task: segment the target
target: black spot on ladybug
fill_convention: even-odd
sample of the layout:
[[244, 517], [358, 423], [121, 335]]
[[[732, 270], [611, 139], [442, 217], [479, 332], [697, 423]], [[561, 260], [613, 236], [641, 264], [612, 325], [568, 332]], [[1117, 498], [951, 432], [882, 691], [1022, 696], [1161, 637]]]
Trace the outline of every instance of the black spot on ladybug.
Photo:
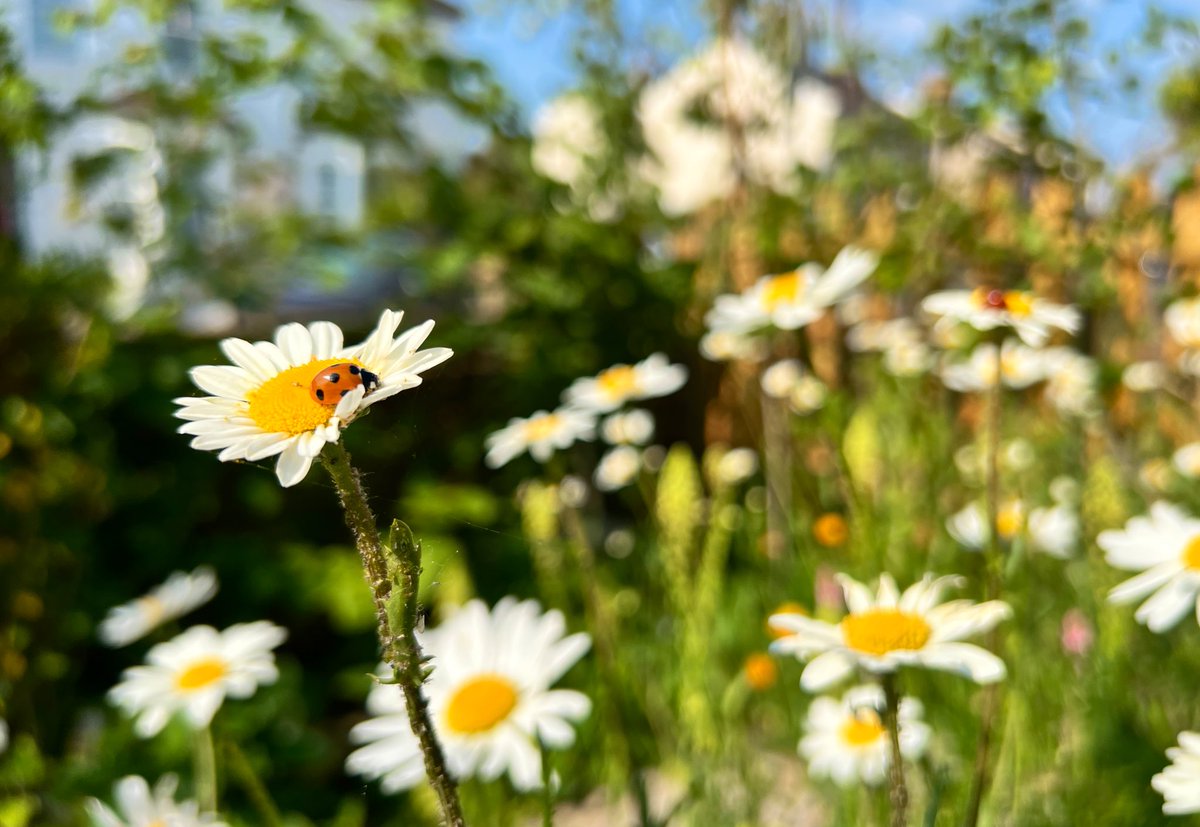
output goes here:
[[360, 371], [359, 367], [355, 365], [350, 365], [349, 372], [353, 375], [359, 375]]
[[325, 396], [323, 389], [316, 389], [315, 394], [318, 400], [323, 401]]
[[340, 375], [335, 372], [328, 375], [328, 379], [331, 383], [335, 384], [339, 383], [340, 379]]
[[349, 392], [349, 390], [342, 390], [340, 393], [340, 397], [342, 397], [346, 396]]

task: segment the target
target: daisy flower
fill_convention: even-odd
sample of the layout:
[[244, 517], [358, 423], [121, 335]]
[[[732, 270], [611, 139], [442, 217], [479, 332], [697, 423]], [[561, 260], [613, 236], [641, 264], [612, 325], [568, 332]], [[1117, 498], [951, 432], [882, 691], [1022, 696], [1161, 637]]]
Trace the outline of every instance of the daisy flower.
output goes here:
[[744, 293], [718, 296], [705, 319], [708, 330], [742, 333], [770, 325], [787, 331], [804, 327], [820, 318], [827, 309], [839, 303], [875, 270], [879, 259], [874, 253], [850, 246], [843, 249], [827, 269], [815, 263], [807, 263], [787, 273], [762, 277]]
[[577, 379], [566, 391], [563, 396], [564, 402], [569, 406], [600, 413], [615, 410], [629, 401], [661, 397], [673, 393], [684, 385], [688, 376], [685, 366], [670, 363], [663, 353], [655, 353], [635, 365], [619, 364], [606, 369], [594, 377]]
[[593, 412], [569, 408], [559, 408], [553, 412], [539, 411], [527, 418], [512, 418], [505, 427], [489, 435], [485, 443], [487, 450], [485, 462], [491, 468], [499, 468], [527, 450], [537, 462], [546, 463], [556, 450], [566, 449], [578, 441], [591, 441], [595, 435], [596, 418]]
[[189, 573], [178, 571], [172, 573], [165, 582], [154, 588], [146, 595], [111, 609], [99, 626], [98, 633], [102, 642], [111, 647], [121, 647], [140, 639], [163, 623], [179, 618], [212, 599], [217, 591], [216, 575], [210, 567], [202, 566]]
[[925, 312], [940, 317], [937, 326], [942, 327], [961, 322], [981, 331], [988, 331], [999, 328], [1010, 328], [1028, 345], [1038, 347], [1043, 346], [1052, 328], [1073, 334], [1078, 331], [1081, 321], [1078, 309], [1070, 305], [1062, 305], [1038, 298], [1026, 291], [1005, 291], [993, 289], [978, 288], [973, 290], [952, 290], [930, 294], [921, 304]]
[[1179, 368], [1186, 374], [1193, 376], [1200, 375], [1200, 301], [1200, 297], [1180, 299], [1168, 306], [1164, 314], [1164, 322], [1172, 339], [1185, 350], [1179, 357]]
[[1056, 347], [1045, 350], [1047, 382], [1045, 392], [1046, 399], [1061, 413], [1079, 416], [1088, 415], [1096, 406], [1096, 390], [1098, 370], [1095, 360], [1068, 347]]
[[152, 791], [145, 778], [131, 775], [118, 780], [113, 789], [117, 812], [95, 798], [89, 799], [86, 806], [92, 823], [96, 827], [225, 827], [225, 823], [213, 814], [200, 814], [198, 805], [195, 801], [187, 800], [177, 803], [174, 797], [178, 782], [174, 775], [162, 776]]
[[143, 739], [157, 734], [176, 712], [182, 711], [191, 727], [198, 729], [206, 728], [226, 697], [249, 698], [260, 685], [273, 683], [279, 677], [272, 651], [286, 639], [286, 630], [266, 620], [232, 626], [220, 632], [210, 626], [195, 626], [169, 641], [156, 645], [146, 655], [147, 664], [126, 669], [121, 682], [109, 691], [109, 700], [130, 716], [136, 716], [135, 730]]
[[[975, 348], [966, 360], [950, 362], [943, 365], [940, 372], [943, 381], [948, 388], [960, 392], [980, 392], [994, 387], [997, 380], [996, 345], [989, 343], [984, 343]], [[1022, 345], [1018, 341], [1010, 339], [1004, 342], [1000, 350], [999, 371], [1001, 380], [1007, 388], [1024, 389], [1046, 378], [1049, 364], [1042, 351]]]
[[774, 363], [765, 369], [760, 378], [760, 384], [763, 392], [771, 398], [780, 399], [789, 397], [801, 379], [806, 373], [802, 363], [796, 359], [786, 359]]
[[906, 317], [884, 321], [868, 320], [858, 322], [847, 333], [847, 347], [854, 352], [877, 352], [883, 354], [883, 368], [893, 375], [902, 377], [919, 375], [929, 370], [933, 363], [933, 354], [916, 324]]
[[1143, 572], [1111, 589], [1109, 602], [1120, 604], [1132, 602], [1152, 594], [1136, 611], [1135, 618], [1154, 632], [1162, 632], [1174, 627], [1195, 604], [1200, 588], [1200, 521], [1177, 506], [1164, 502], [1155, 502], [1148, 515], [1131, 518], [1122, 530], [1107, 530], [1098, 535], [1097, 544], [1105, 551], [1107, 562], [1116, 568]]
[[1193, 479], [1200, 477], [1200, 442], [1192, 442], [1181, 447], [1173, 453], [1171, 462], [1177, 471], [1184, 476]]
[[[301, 481], [326, 442], [337, 442], [341, 430], [367, 407], [421, 383], [420, 373], [445, 361], [453, 354], [448, 348], [418, 349], [435, 326], [430, 320], [395, 337], [403, 313], [385, 310], [375, 330], [359, 345], [344, 348], [342, 330], [331, 322], [283, 325], [276, 330], [273, 342], [249, 342], [236, 338], [225, 339], [218, 345], [233, 364], [192, 368], [191, 381], [212, 396], [178, 398], [176, 416], [187, 421], [178, 432], [195, 436], [190, 445], [199, 450], [219, 450], [218, 459], [256, 461], [277, 455], [276, 473], [281, 485], [287, 488]], [[358, 385], [335, 399], [317, 400], [316, 377], [340, 365], [356, 378], [339, 378]]]
[[620, 445], [609, 450], [598, 463], [594, 473], [594, 480], [598, 490], [609, 492], [618, 490], [626, 487], [634, 482], [642, 466], [641, 453], [637, 448], [627, 445]]
[[758, 470], [759, 465], [757, 452], [752, 449], [743, 447], [730, 449], [722, 454], [715, 467], [715, 474], [721, 485], [730, 486], [737, 485], [749, 478]]
[[[827, 697], [816, 698], [809, 707], [805, 729], [806, 733], [799, 745], [799, 752], [809, 762], [809, 774], [815, 778], [829, 778], [842, 787], [860, 781], [873, 787], [883, 781], [891, 761], [890, 736], [882, 721], [885, 705], [884, 693], [878, 685], [863, 685], [851, 689], [839, 700]], [[900, 700], [897, 712], [901, 755], [908, 760], [916, 760], [924, 753], [930, 734], [930, 728], [921, 719], [923, 708], [919, 701], [907, 697]]]
[[[975, 552], [982, 549], [989, 543], [991, 535], [988, 526], [986, 506], [980, 502], [972, 502], [946, 520], [947, 532], [962, 545]], [[998, 536], [1002, 541], [1009, 542], [1020, 534], [1025, 525], [1025, 515], [1024, 504], [1018, 500], [1010, 500], [1000, 505], [996, 518]]]
[[1080, 527], [1078, 516], [1073, 508], [1067, 505], [1058, 504], [1054, 506], [1034, 509], [1030, 512], [1027, 522], [1027, 529], [1031, 547], [1060, 559], [1069, 558], [1078, 542]]
[[[437, 736], [443, 747], [450, 772], [458, 779], [476, 777], [491, 781], [506, 773], [519, 791], [540, 788], [542, 776], [539, 740], [549, 748], [566, 748], [573, 743], [575, 734], [571, 724], [588, 716], [592, 702], [580, 692], [549, 688], [590, 648], [590, 637], [583, 633], [567, 635], [564, 617], [557, 609], [542, 613], [538, 603], [505, 597], [490, 612], [482, 601], [472, 600], [439, 627], [417, 633], [424, 651], [432, 658], [433, 672], [424, 687]], [[346, 761], [347, 772], [382, 781], [383, 790], [390, 793], [411, 788], [424, 778], [423, 756], [410, 728], [401, 691], [395, 686], [380, 683], [370, 691], [366, 707], [373, 717], [352, 728], [350, 739], [361, 746]]]
[[1179, 734], [1177, 747], [1168, 748], [1166, 754], [1172, 763], [1161, 772], [1152, 777], [1151, 786], [1164, 797], [1163, 813], [1167, 815], [1182, 815], [1200, 812], [1200, 733], [1186, 731]]
[[699, 343], [699, 351], [704, 358], [713, 361], [730, 361], [735, 360], [758, 361], [767, 356], [767, 345], [761, 338], [725, 330], [715, 330], [704, 334]]
[[941, 595], [947, 587], [961, 585], [964, 579], [952, 576], [936, 578], [928, 574], [901, 594], [892, 576], [881, 575], [876, 593], [846, 575], [838, 575], [849, 614], [835, 625], [798, 614], [781, 614], [770, 617], [771, 625], [791, 633], [771, 643], [772, 651], [794, 654], [798, 659], [810, 660], [801, 676], [801, 687], [808, 691], [819, 691], [843, 679], [857, 666], [873, 673], [887, 673], [909, 665], [954, 672], [981, 684], [1003, 680], [1007, 671], [1001, 658], [975, 645], [963, 642], [964, 637], [987, 631], [1012, 614], [1009, 605], [996, 600], [977, 604], [962, 599], [940, 604]]
[[605, 418], [601, 427], [603, 440], [611, 445], [644, 445], [652, 439], [655, 428], [654, 417], [645, 409], [632, 409], [627, 411], [613, 414]]

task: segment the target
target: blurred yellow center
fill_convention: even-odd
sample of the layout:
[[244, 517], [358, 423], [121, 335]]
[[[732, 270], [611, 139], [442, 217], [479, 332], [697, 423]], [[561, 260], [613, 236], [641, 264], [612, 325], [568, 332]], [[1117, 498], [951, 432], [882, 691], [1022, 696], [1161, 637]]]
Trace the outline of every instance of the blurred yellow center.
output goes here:
[[1197, 535], [1189, 541], [1184, 550], [1182, 557], [1183, 563], [1187, 568], [1200, 571], [1200, 535]]
[[560, 416], [553, 414], [547, 414], [529, 420], [524, 427], [526, 442], [539, 442], [552, 438], [560, 426]]
[[228, 672], [226, 663], [218, 658], [207, 658], [195, 662], [179, 673], [175, 682], [178, 689], [185, 691], [191, 691], [204, 688], [222, 679]]
[[135, 601], [147, 620], [156, 622], [164, 617], [166, 613], [166, 607], [162, 600], [156, 596], [152, 595], [146, 595]]
[[460, 734], [476, 734], [488, 731], [506, 719], [518, 703], [518, 695], [516, 689], [510, 681], [502, 676], [489, 674], [476, 677], [461, 685], [449, 700], [445, 714], [446, 722], [450, 729]]
[[762, 303], [767, 311], [773, 311], [780, 303], [797, 301], [803, 291], [804, 281], [801, 272], [796, 271], [789, 273], [772, 277], [766, 284], [762, 294]]
[[840, 733], [844, 742], [854, 746], [865, 746], [876, 742], [885, 732], [878, 714], [872, 710], [860, 710], [841, 727]]
[[602, 372], [597, 378], [597, 382], [602, 393], [612, 401], [622, 401], [634, 394], [638, 387], [636, 371], [632, 366], [624, 365], [617, 365]]
[[998, 535], [1005, 540], [1010, 540], [1020, 532], [1023, 524], [1023, 516], [1020, 508], [1014, 505], [1010, 505], [999, 511], [996, 520], [996, 527]]
[[1004, 294], [1005, 307], [1009, 313], [1019, 317], [1024, 317], [1029, 316], [1032, 312], [1032, 297], [1027, 293], [1019, 291], [1009, 291]]
[[324, 369], [336, 364], [346, 363], [347, 359], [334, 359], [313, 360], [306, 364], [284, 370], [247, 395], [249, 417], [265, 432], [295, 435], [307, 432], [327, 423], [332, 413], [332, 408], [315, 400], [311, 393], [312, 380]]
[[862, 613], [849, 615], [841, 621], [841, 627], [846, 645], [851, 649], [874, 656], [881, 656], [894, 651], [909, 651], [922, 649], [930, 638], [931, 628], [921, 616], [894, 609], [873, 609]]

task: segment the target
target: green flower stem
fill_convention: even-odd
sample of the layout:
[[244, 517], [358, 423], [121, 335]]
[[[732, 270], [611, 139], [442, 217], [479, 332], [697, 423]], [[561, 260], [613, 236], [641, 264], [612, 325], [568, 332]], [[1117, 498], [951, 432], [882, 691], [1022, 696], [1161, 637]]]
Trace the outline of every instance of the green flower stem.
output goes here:
[[[987, 431], [987, 486], [986, 505], [989, 541], [985, 550], [985, 596], [988, 601], [1001, 598], [1002, 588], [1003, 564], [998, 527], [1000, 491], [999, 459], [1003, 393], [1003, 367], [1000, 337], [996, 337], [995, 383], [989, 393]], [[976, 827], [990, 776], [989, 760], [993, 728], [1002, 703], [1000, 684], [991, 684], [984, 689], [980, 726], [971, 791], [963, 827]], [[998, 628], [993, 628], [986, 637], [987, 648], [998, 654], [1000, 640]]]
[[348, 527], [353, 535], [374, 600], [383, 655], [393, 671], [393, 679], [400, 687], [405, 699], [410, 725], [422, 751], [427, 777], [438, 798], [446, 827], [465, 827], [465, 822], [455, 782], [450, 775], [428, 711], [428, 703], [421, 689], [425, 679], [424, 660], [415, 632], [417, 617], [417, 595], [420, 571], [420, 551], [406, 525], [398, 520], [393, 523], [388, 545], [383, 543], [358, 472], [352, 465], [349, 454], [339, 441], [326, 447], [323, 460], [338, 493]]
[[216, 813], [218, 804], [218, 788], [215, 751], [211, 729], [207, 726], [194, 733], [194, 782], [198, 804], [202, 813]]
[[896, 687], [896, 674], [892, 672], [882, 675], [882, 686], [885, 698], [884, 723], [890, 739], [891, 755], [888, 771], [889, 794], [891, 807], [891, 827], [906, 827], [909, 796], [904, 775], [903, 760], [900, 748], [898, 714], [899, 699]]
[[550, 766], [550, 754], [543, 740], [539, 736], [538, 745], [541, 753], [542, 771], [542, 827], [553, 827], [555, 794], [552, 783], [553, 775]]
[[264, 783], [256, 772], [245, 754], [235, 741], [222, 739], [222, 753], [229, 771], [237, 778], [250, 800], [256, 811], [263, 827], [283, 827], [283, 822], [280, 814]]

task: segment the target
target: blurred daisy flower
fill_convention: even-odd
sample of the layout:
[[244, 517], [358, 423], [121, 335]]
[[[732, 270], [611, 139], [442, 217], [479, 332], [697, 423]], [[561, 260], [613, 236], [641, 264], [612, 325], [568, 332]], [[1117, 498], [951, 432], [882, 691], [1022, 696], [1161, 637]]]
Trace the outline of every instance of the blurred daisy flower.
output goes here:
[[885, 371], [897, 376], [914, 376], [926, 372], [933, 364], [932, 351], [924, 341], [923, 332], [910, 318], [899, 318], [885, 321], [869, 320], [858, 322], [847, 333], [847, 347], [854, 352], [877, 352], [882, 354]]
[[200, 814], [198, 803], [188, 800], [177, 802], [174, 797], [178, 782], [174, 775], [162, 776], [152, 791], [145, 778], [131, 775], [118, 780], [113, 789], [117, 812], [95, 798], [88, 800], [86, 807], [94, 827], [225, 827], [225, 823], [213, 814]]
[[174, 713], [182, 711], [191, 728], [200, 729], [208, 726], [226, 697], [247, 698], [254, 694], [259, 685], [271, 684], [279, 677], [272, 651], [286, 639], [286, 630], [266, 620], [233, 625], [222, 631], [206, 626], [192, 627], [173, 639], [155, 646], [147, 653], [146, 664], [129, 668], [122, 674], [122, 681], [109, 691], [109, 700], [130, 716], [136, 716], [135, 730], [140, 737], [148, 738], [162, 730]]
[[1058, 504], [1053, 506], [1033, 509], [1030, 513], [1027, 522], [1027, 531], [1031, 548], [1062, 560], [1071, 556], [1079, 540], [1080, 524], [1078, 515], [1074, 509], [1068, 505]]
[[846, 575], [839, 576], [849, 614], [836, 625], [794, 613], [771, 616], [771, 624], [792, 633], [772, 643], [771, 650], [809, 661], [801, 676], [801, 687], [810, 692], [819, 691], [847, 677], [857, 665], [871, 673], [887, 673], [909, 665], [954, 672], [981, 684], [1002, 680], [1007, 673], [1002, 659], [978, 646], [961, 641], [965, 637], [988, 631], [1012, 614], [1009, 606], [997, 600], [976, 604], [966, 600], [939, 603], [946, 587], [962, 585], [963, 578], [926, 576], [901, 593], [891, 575], [881, 575], [876, 593]]
[[111, 647], [121, 647], [140, 639], [163, 623], [179, 618], [212, 599], [217, 591], [217, 579], [212, 569], [205, 566], [188, 573], [179, 570], [171, 574], [166, 581], [139, 598], [111, 609], [99, 626], [98, 633], [102, 642]]
[[[403, 313], [385, 310], [375, 330], [359, 346], [343, 347], [343, 333], [337, 325], [322, 321], [304, 325], [293, 323], [277, 328], [273, 342], [250, 342], [236, 338], [224, 339], [219, 346], [232, 365], [194, 367], [190, 373], [193, 383], [212, 396], [178, 398], [176, 416], [187, 421], [178, 432], [195, 436], [190, 445], [199, 450], [219, 450], [218, 459], [255, 461], [278, 455], [276, 473], [281, 485], [288, 488], [303, 480], [325, 443], [338, 441], [340, 431], [369, 406], [422, 383], [419, 374], [445, 361], [453, 354], [449, 348], [418, 349], [435, 326], [430, 320], [395, 337]], [[360, 381], [334, 399], [319, 400], [313, 382], [325, 370], [342, 365]]]
[[1184, 476], [1193, 479], [1200, 477], [1200, 442], [1193, 442], [1179, 448], [1173, 453], [1171, 462], [1177, 471]]
[[[423, 650], [433, 660], [433, 670], [424, 688], [436, 734], [444, 749], [448, 768], [456, 779], [475, 777], [488, 781], [507, 773], [517, 790], [535, 790], [543, 784], [539, 740], [549, 748], [566, 748], [574, 742], [572, 723], [588, 717], [592, 702], [578, 691], [549, 688], [590, 648], [590, 637], [583, 632], [567, 636], [565, 619], [557, 609], [543, 613], [538, 603], [505, 597], [490, 612], [482, 601], [473, 599], [438, 627], [418, 633]], [[366, 706], [373, 717], [352, 728], [350, 739], [361, 746], [346, 759], [347, 772], [381, 780], [383, 790], [390, 793], [408, 789], [421, 782], [425, 773], [422, 753], [410, 728], [402, 694], [397, 686], [380, 684], [371, 689]]]
[[598, 490], [608, 492], [615, 491], [626, 487], [634, 482], [642, 466], [640, 450], [628, 445], [619, 445], [608, 451], [599, 461], [594, 473], [594, 481]]
[[564, 393], [564, 401], [568, 406], [600, 413], [615, 410], [630, 401], [661, 397], [673, 393], [683, 386], [687, 379], [687, 370], [684, 366], [670, 363], [663, 353], [655, 353], [635, 365], [620, 364], [610, 367], [594, 377], [577, 379]]
[[1000, 328], [1011, 328], [1028, 346], [1039, 347], [1045, 343], [1052, 329], [1059, 329], [1072, 334], [1078, 331], [1081, 321], [1078, 309], [1073, 306], [1054, 303], [1036, 297], [1030, 292], [979, 288], [972, 290], [953, 290], [934, 293], [924, 299], [921, 306], [925, 312], [940, 317], [935, 328], [964, 323], [980, 331], [988, 331]]
[[[997, 380], [996, 345], [989, 343], [984, 343], [975, 348], [966, 360], [948, 361], [941, 367], [940, 374], [946, 387], [959, 392], [980, 392], [994, 387]], [[1048, 362], [1043, 351], [1028, 347], [1015, 340], [1009, 339], [1004, 342], [1000, 349], [999, 370], [1000, 379], [1007, 388], [1024, 389], [1047, 378]]]
[[875, 270], [879, 259], [874, 253], [851, 246], [842, 250], [827, 269], [816, 263], [807, 263], [790, 272], [762, 277], [743, 293], [718, 296], [705, 319], [708, 330], [743, 333], [771, 325], [782, 330], [794, 330], [807, 326], [822, 316], [826, 310], [840, 302]]
[[751, 477], [759, 469], [758, 454], [752, 448], [732, 448], [722, 453], [715, 465], [715, 473], [719, 484], [727, 486], [737, 485]]
[[1177, 747], [1168, 748], [1166, 754], [1172, 763], [1161, 772], [1152, 777], [1151, 786], [1164, 796], [1163, 813], [1167, 815], [1182, 815], [1200, 812], [1200, 733], [1186, 731], [1179, 734]]
[[654, 417], [645, 409], [632, 409], [627, 411], [611, 414], [602, 421], [601, 432], [604, 441], [612, 445], [644, 445], [653, 438], [655, 427]]
[[725, 330], [714, 330], [704, 335], [699, 342], [699, 349], [702, 356], [711, 361], [730, 361], [735, 360], [758, 361], [767, 356], [767, 345], [761, 338]]
[[789, 397], [805, 373], [805, 369], [800, 361], [795, 359], [785, 359], [772, 364], [763, 371], [760, 379], [760, 383], [763, 393], [772, 398], [781, 399]]
[[1068, 347], [1058, 347], [1045, 350], [1046, 366], [1046, 380], [1045, 397], [1060, 413], [1084, 417], [1096, 408], [1096, 392], [1098, 369], [1093, 359]]
[[1154, 632], [1163, 632], [1175, 626], [1187, 612], [1197, 606], [1197, 595], [1200, 591], [1200, 521], [1175, 505], [1160, 501], [1153, 504], [1148, 514], [1130, 519], [1122, 530], [1108, 530], [1100, 533], [1096, 543], [1105, 551], [1107, 563], [1119, 569], [1143, 572], [1111, 589], [1109, 602], [1120, 604], [1132, 602], [1152, 594], [1136, 611], [1135, 618]]
[[485, 463], [491, 468], [499, 468], [526, 451], [536, 460], [541, 463], [548, 461], [555, 451], [566, 449], [578, 441], [590, 441], [595, 437], [596, 418], [592, 412], [568, 408], [560, 408], [552, 412], [538, 411], [528, 418], [512, 418], [505, 427], [489, 435], [484, 443], [487, 449]]
[[[881, 783], [891, 762], [890, 736], [882, 721], [885, 704], [884, 692], [878, 685], [864, 685], [849, 689], [839, 701], [828, 697], [819, 697], [813, 701], [808, 710], [804, 736], [799, 745], [799, 752], [808, 762], [810, 776], [817, 778], [830, 778], [840, 786], [847, 786], [860, 781], [871, 786]], [[900, 700], [897, 712], [901, 755], [908, 760], [917, 760], [924, 752], [930, 736], [930, 728], [921, 720], [923, 709], [919, 701], [907, 697]]]
[[1164, 314], [1164, 323], [1172, 339], [1184, 349], [1179, 360], [1179, 368], [1184, 373], [1193, 376], [1200, 375], [1200, 296], [1175, 301], [1168, 306]]
[[1123, 370], [1121, 381], [1126, 388], [1135, 393], [1148, 393], [1161, 388], [1166, 384], [1168, 376], [1166, 368], [1161, 362], [1151, 361], [1143, 361], [1130, 364]]
[[[982, 549], [989, 543], [991, 535], [988, 526], [986, 506], [981, 502], [976, 501], [971, 503], [947, 519], [946, 526], [948, 533], [962, 545], [975, 552]], [[996, 519], [998, 536], [1002, 541], [1009, 542], [1019, 535], [1025, 526], [1025, 506], [1020, 500], [1009, 500], [1002, 504], [998, 510]]]

